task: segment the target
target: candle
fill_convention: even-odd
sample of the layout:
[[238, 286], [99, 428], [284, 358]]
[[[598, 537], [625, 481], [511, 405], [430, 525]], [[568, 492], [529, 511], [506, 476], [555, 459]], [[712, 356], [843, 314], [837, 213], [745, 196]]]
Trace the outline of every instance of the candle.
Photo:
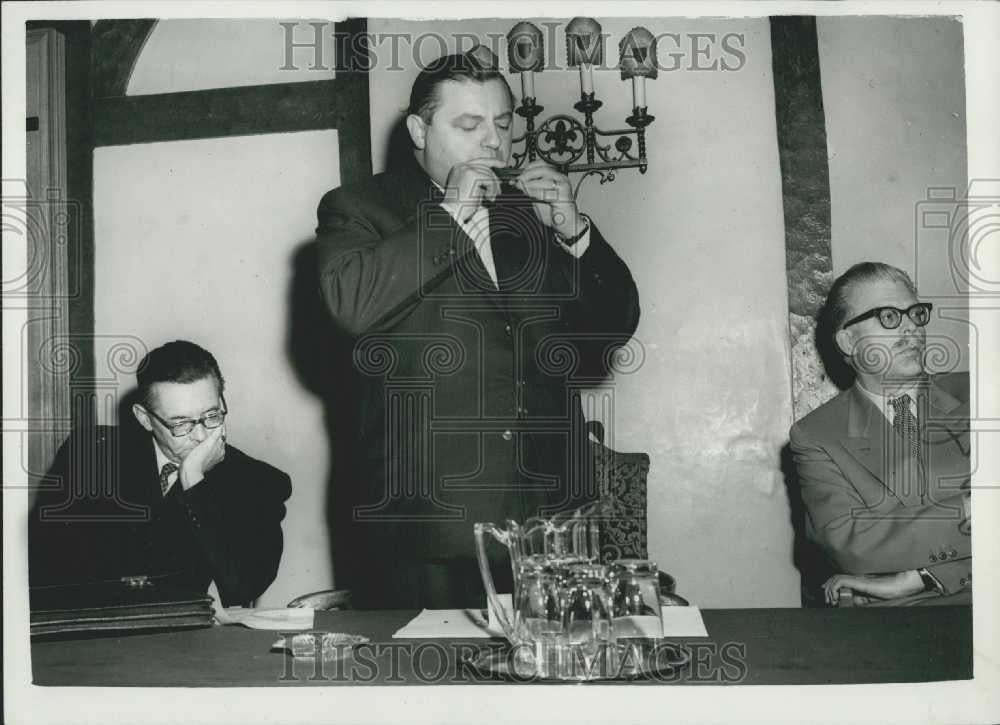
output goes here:
[[593, 87], [592, 68], [592, 64], [581, 63], [580, 69], [581, 87], [583, 95], [591, 95], [594, 91]]
[[526, 98], [534, 98], [535, 96], [533, 80], [533, 70], [526, 70], [521, 73], [522, 95], [522, 100]]
[[637, 108], [646, 107], [645, 90], [645, 76], [633, 76], [632, 81], [632, 85], [634, 106]]

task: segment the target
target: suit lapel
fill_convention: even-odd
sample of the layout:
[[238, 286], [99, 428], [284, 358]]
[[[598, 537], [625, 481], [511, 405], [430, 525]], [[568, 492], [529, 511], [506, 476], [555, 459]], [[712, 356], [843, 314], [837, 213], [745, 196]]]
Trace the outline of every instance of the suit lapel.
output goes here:
[[[457, 250], [470, 250], [467, 254], [459, 253], [453, 269], [460, 290], [468, 294], [481, 294], [502, 312], [508, 312], [510, 295], [534, 291], [544, 276], [546, 246], [539, 244], [537, 231], [539, 227], [530, 204], [518, 203], [518, 196], [507, 193], [492, 207], [489, 214], [490, 244], [499, 285], [493, 282], [472, 239], [456, 224], [434, 229], [426, 229], [424, 242], [428, 244], [430, 235], [438, 233], [447, 234], [450, 238], [437, 240], [439, 246], [452, 242]], [[398, 171], [392, 185], [397, 191], [396, 198], [397, 210], [401, 218], [409, 222], [416, 220], [420, 207], [441, 203], [443, 194], [418, 165], [414, 164]]]
[[904, 504], [913, 505], [921, 502], [924, 492], [923, 480], [935, 480], [939, 472], [947, 471], [968, 459], [968, 407], [936, 385], [932, 376], [928, 389], [926, 409], [918, 401], [918, 419], [920, 423], [925, 461], [931, 471], [921, 471], [920, 464], [909, 452], [889, 423], [872, 402], [854, 386], [848, 392], [848, 419], [847, 436], [840, 442], [887, 490]]
[[537, 293], [543, 280], [547, 261], [546, 256], [550, 250], [547, 236], [535, 217], [533, 210], [523, 195], [507, 193], [490, 209], [490, 233], [492, 252], [501, 292], [508, 295]]
[[932, 378], [928, 398], [928, 412], [926, 430], [927, 442], [933, 445], [946, 445], [949, 441], [957, 447], [962, 455], [969, 456], [969, 427], [970, 413], [968, 403], [963, 403], [935, 384]]
[[[841, 440], [842, 445], [880, 482], [887, 484], [887, 463], [885, 451], [885, 442], [892, 433], [883, 415], [865, 395], [852, 386], [848, 391], [848, 415], [847, 436]], [[887, 486], [891, 492], [892, 487]]]
[[928, 407], [925, 436], [930, 484], [933, 488], [932, 494], [936, 497], [953, 494], [957, 486], [968, 484], [970, 472], [970, 408], [968, 402], [962, 402], [935, 384], [932, 377], [928, 398]]

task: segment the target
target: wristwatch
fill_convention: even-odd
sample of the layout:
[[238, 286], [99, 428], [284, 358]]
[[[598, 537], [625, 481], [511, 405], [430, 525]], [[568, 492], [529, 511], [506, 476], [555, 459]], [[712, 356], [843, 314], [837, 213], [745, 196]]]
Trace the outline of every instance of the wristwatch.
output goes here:
[[571, 246], [580, 240], [589, 230], [591, 225], [591, 221], [588, 215], [581, 213], [580, 215], [584, 220], [584, 226], [577, 234], [570, 237], [561, 238], [560, 241], [567, 246]]

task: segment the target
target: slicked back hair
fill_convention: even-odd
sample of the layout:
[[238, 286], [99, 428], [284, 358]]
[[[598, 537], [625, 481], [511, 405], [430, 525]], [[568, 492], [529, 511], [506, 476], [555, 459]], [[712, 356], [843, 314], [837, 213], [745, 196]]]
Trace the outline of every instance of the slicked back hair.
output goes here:
[[140, 363], [137, 373], [138, 388], [137, 393], [138, 401], [148, 408], [152, 405], [151, 388], [153, 384], [162, 382], [191, 383], [210, 377], [216, 381], [220, 395], [224, 392], [224, 380], [217, 362], [212, 354], [195, 343], [183, 340], [177, 340], [165, 344], [149, 352]]
[[835, 335], [850, 314], [849, 297], [852, 288], [859, 284], [881, 281], [901, 282], [917, 297], [917, 290], [912, 280], [904, 271], [890, 265], [878, 262], [862, 262], [852, 266], [833, 282], [822, 314], [825, 318], [831, 335]]
[[441, 84], [447, 81], [472, 81], [483, 83], [494, 80], [502, 81], [510, 98], [512, 110], [515, 105], [513, 94], [505, 77], [495, 66], [486, 65], [474, 55], [470, 53], [443, 56], [434, 61], [420, 72], [413, 84], [407, 114], [419, 115], [425, 123], [430, 124], [434, 113], [439, 105]]

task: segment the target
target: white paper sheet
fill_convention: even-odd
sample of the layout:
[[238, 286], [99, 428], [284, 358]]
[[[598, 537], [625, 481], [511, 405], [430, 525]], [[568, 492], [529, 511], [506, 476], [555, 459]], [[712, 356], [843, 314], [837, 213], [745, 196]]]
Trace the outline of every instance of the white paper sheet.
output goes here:
[[310, 608], [259, 609], [238, 607], [216, 608], [216, 620], [222, 625], [238, 624], [254, 629], [286, 631], [312, 629], [314, 622], [314, 610]]
[[705, 637], [709, 636], [702, 617], [699, 606], [662, 606], [661, 614], [664, 637]]
[[470, 609], [455, 609], [433, 610], [424, 609], [404, 627], [394, 633], [393, 638], [485, 638], [493, 636], [502, 636], [498, 630], [492, 634], [487, 627], [487, 621], [482, 615], [480, 610]]

